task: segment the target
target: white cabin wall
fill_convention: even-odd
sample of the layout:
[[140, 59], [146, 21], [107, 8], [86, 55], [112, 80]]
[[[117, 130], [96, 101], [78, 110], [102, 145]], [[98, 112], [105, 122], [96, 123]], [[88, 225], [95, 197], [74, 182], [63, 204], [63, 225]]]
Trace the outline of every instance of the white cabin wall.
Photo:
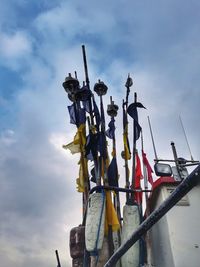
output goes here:
[[[200, 198], [200, 185], [193, 189], [157, 223], [153, 227], [151, 231], [152, 253], [153, 262], [154, 266], [159, 267], [200, 267]], [[168, 184], [170, 185], [161, 186], [155, 193], [152, 205], [153, 210], [159, 206], [166, 198], [170, 193], [171, 190], [175, 189], [175, 186]]]

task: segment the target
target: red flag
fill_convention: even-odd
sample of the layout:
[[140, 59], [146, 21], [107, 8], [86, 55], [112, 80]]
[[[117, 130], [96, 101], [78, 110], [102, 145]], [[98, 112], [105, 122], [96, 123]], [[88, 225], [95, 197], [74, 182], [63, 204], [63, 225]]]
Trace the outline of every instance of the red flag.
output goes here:
[[[143, 177], [141, 169], [141, 166], [140, 159], [137, 152], [136, 151], [136, 156], [135, 154], [136, 160], [135, 176], [135, 189], [141, 189], [141, 186], [140, 181]], [[135, 199], [138, 204], [141, 204], [142, 202], [142, 192], [136, 192], [135, 195]]]
[[151, 185], [153, 185], [153, 180], [152, 175], [153, 171], [150, 165], [146, 156], [146, 152], [145, 154], [143, 150], [142, 152], [143, 162], [147, 170], [147, 174], [148, 180]]

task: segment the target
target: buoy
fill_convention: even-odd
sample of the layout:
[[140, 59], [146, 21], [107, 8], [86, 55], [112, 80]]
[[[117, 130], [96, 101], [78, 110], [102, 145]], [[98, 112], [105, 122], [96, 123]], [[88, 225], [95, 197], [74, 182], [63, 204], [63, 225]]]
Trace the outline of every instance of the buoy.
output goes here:
[[105, 216], [105, 196], [103, 192], [101, 193], [93, 193], [93, 194], [89, 196], [87, 211], [87, 215], [85, 231], [85, 238], [86, 248], [88, 252], [92, 255], [93, 254], [97, 254], [98, 250], [102, 248], [104, 236]]
[[[135, 229], [139, 226], [140, 222], [140, 218], [139, 209], [137, 205], [125, 205], [123, 209], [123, 217], [122, 236], [122, 245], [131, 235]], [[139, 267], [140, 257], [139, 241], [138, 241], [127, 251], [121, 259], [122, 267], [127, 267], [131, 266], [132, 267]]]

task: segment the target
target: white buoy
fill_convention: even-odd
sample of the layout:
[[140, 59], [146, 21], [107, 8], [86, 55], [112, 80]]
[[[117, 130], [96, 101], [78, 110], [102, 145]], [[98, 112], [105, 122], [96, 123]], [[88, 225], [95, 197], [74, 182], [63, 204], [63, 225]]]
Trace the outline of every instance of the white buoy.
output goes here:
[[89, 196], [87, 211], [86, 223], [85, 232], [85, 238], [86, 248], [88, 252], [96, 252], [102, 248], [104, 236], [105, 215], [105, 197], [103, 193], [93, 193], [93, 194]]
[[[122, 236], [122, 244], [129, 238], [135, 229], [139, 226], [140, 222], [140, 217], [139, 210], [137, 205], [125, 205], [123, 209], [123, 217]], [[138, 241], [127, 251], [121, 259], [122, 267], [130, 267], [128, 266], [135, 267], [139, 267], [140, 250], [139, 241]]]

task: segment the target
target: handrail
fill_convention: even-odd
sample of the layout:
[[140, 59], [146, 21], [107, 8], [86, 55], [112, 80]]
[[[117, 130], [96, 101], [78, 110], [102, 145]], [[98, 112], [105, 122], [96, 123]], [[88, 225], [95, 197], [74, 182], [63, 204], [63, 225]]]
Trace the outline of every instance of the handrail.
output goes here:
[[200, 163], [189, 176], [181, 182], [166, 200], [155, 210], [150, 214], [144, 222], [142, 222], [136, 230], [129, 238], [125, 243], [121, 245], [104, 266], [105, 267], [110, 267], [115, 266], [115, 265], [120, 258], [126, 253], [128, 249], [136, 243], [154, 224], [158, 221], [179, 201], [194, 187], [199, 184], [200, 184]]

